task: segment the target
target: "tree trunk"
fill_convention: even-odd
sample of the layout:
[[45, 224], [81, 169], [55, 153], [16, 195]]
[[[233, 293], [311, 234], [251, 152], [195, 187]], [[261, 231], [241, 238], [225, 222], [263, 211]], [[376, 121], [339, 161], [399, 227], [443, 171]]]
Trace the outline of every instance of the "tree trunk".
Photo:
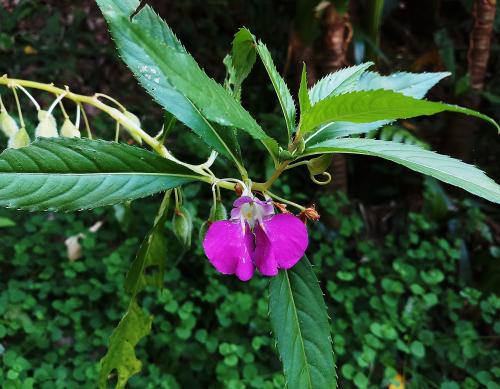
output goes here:
[[[330, 4], [325, 11], [322, 23], [323, 29], [323, 50], [319, 59], [322, 74], [327, 74], [335, 71], [342, 67], [348, 65], [347, 56], [348, 47], [352, 38], [352, 27], [348, 13], [339, 13], [333, 4]], [[340, 190], [347, 192], [348, 184], [347, 157], [343, 154], [333, 154], [332, 163], [329, 171], [332, 176], [332, 181], [329, 187], [333, 190]]]
[[[468, 73], [470, 77], [470, 92], [460, 101], [461, 105], [477, 110], [480, 104], [480, 94], [484, 88], [484, 84], [490, 52], [491, 38], [496, 9], [496, 0], [474, 0], [472, 14], [474, 21], [474, 26], [471, 32], [470, 37], [468, 55]], [[478, 121], [469, 116], [459, 115], [454, 115], [446, 133], [446, 141], [444, 149], [446, 153], [462, 160], [469, 161], [471, 157], [471, 152], [475, 133], [479, 127]]]

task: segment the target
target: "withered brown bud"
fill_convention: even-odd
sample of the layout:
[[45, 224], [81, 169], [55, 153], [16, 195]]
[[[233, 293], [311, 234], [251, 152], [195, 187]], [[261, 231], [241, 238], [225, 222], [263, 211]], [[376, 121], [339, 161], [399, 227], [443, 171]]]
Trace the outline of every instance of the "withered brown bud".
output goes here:
[[315, 206], [314, 204], [312, 205], [301, 212], [300, 211], [299, 217], [304, 223], [308, 220], [318, 221], [320, 218], [320, 214], [316, 211]]
[[279, 209], [280, 212], [283, 213], [291, 213], [291, 212], [287, 210], [287, 205], [282, 203], [274, 202], [273, 201], [274, 206]]
[[238, 197], [242, 197], [241, 196], [243, 193], [243, 188], [241, 184], [240, 183], [236, 183], [234, 187], [234, 189]]

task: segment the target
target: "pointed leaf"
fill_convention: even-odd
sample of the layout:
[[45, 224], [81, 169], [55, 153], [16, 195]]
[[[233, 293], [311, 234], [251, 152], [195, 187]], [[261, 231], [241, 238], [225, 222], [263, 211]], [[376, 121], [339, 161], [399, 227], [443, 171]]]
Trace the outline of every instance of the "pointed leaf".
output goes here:
[[469, 192], [493, 202], [500, 203], [500, 186], [482, 172], [478, 168], [447, 156], [423, 149], [417, 146], [385, 141], [366, 139], [332, 139], [307, 148], [304, 155], [309, 155], [327, 153], [347, 153], [369, 155], [375, 156], [390, 160], [416, 171], [436, 178], [447, 183], [461, 188]]
[[232, 44], [232, 63], [235, 70], [236, 83], [239, 87], [249, 74], [256, 60], [256, 53], [253, 35], [245, 28], [241, 28], [235, 35]]
[[[148, 285], [162, 287], [166, 253], [165, 221], [167, 214], [171, 191], [167, 191], [154, 222], [154, 226], [143, 241], [135, 259], [130, 266], [125, 282], [125, 288], [131, 299], [126, 313], [111, 336], [107, 353], [101, 360], [100, 364], [99, 383], [100, 388], [107, 388], [107, 381], [110, 374], [113, 370], [117, 371], [118, 376], [116, 388], [124, 388], [129, 378], [141, 370], [142, 365], [135, 355], [135, 347], [139, 340], [150, 333], [151, 329], [152, 317], [145, 314], [142, 309], [138, 306], [136, 298], [138, 293]], [[146, 270], [150, 270], [154, 270], [153, 274], [146, 274]]]
[[[423, 98], [428, 90], [449, 74], [448, 72], [432, 73], [395, 73], [389, 76], [382, 76], [375, 72], [364, 72], [367, 64], [359, 65], [360, 67], [366, 65], [352, 77], [346, 86], [344, 82], [340, 87], [335, 89], [332, 95], [336, 95], [356, 90], [359, 91], [365, 90], [382, 89], [391, 90], [412, 97], [419, 99]], [[308, 139], [309, 144], [317, 143], [328, 139], [366, 133], [372, 131], [392, 122], [392, 120], [381, 120], [364, 124], [345, 122], [334, 122], [323, 126], [311, 135]], [[328, 88], [320, 86], [327, 81], [328, 77], [334, 78], [339, 73], [346, 72], [358, 67], [351, 67], [331, 74], [316, 84], [315, 88], [320, 88], [319, 92]]]
[[128, 17], [139, 1], [128, 1], [126, 5], [116, 0], [99, 0], [98, 4], [110, 26], [112, 34], [122, 57], [143, 86], [154, 98], [160, 104], [199, 135], [206, 143], [223, 155], [234, 160], [237, 164], [241, 165], [241, 160], [236, 145], [236, 141], [233, 131], [228, 128], [220, 128], [216, 124], [245, 130], [256, 139], [267, 139], [268, 137], [246, 110], [219, 84], [209, 78], [182, 46], [165, 23], [147, 5], [130, 21]]
[[144, 239], [134, 260], [131, 264], [126, 276], [125, 283], [125, 290], [134, 298], [145, 286], [150, 285], [160, 288], [163, 286], [163, 278], [165, 267], [165, 261], [167, 254], [167, 242], [164, 223], [168, 209], [171, 191], [167, 191], [165, 195], [153, 227]]
[[137, 359], [134, 348], [140, 340], [151, 332], [152, 317], [148, 315], [139, 307], [133, 298], [128, 310], [111, 336], [108, 350], [105, 356], [100, 360], [101, 368], [99, 376], [99, 387], [102, 389], [107, 388], [107, 383], [108, 377], [115, 369], [117, 377], [116, 389], [124, 388], [129, 378], [140, 371], [142, 366], [141, 361]]
[[358, 123], [365, 123], [387, 119], [391, 120], [408, 118], [425, 115], [431, 115], [445, 111], [457, 112], [477, 117], [490, 122], [500, 131], [500, 126], [491, 118], [473, 110], [453, 105], [417, 99], [387, 90], [377, 90], [375, 91], [360, 91], [329, 97], [317, 103], [301, 117], [301, 126], [300, 131], [304, 134], [319, 126], [332, 122], [343, 121]]
[[288, 134], [288, 139], [291, 139], [291, 134], [295, 131], [296, 108], [291, 94], [284, 80], [277, 70], [272, 59], [272, 57], [266, 45], [260, 41], [257, 41], [254, 37], [254, 44], [255, 42], [257, 52], [266, 70], [277, 95], [284, 116]]
[[338, 95], [355, 90], [356, 85], [360, 77], [366, 69], [372, 66], [374, 62], [369, 62], [342, 69], [327, 75], [318, 81], [309, 91], [310, 100], [312, 105], [323, 99], [332, 95]]
[[337, 122], [330, 123], [322, 126], [316, 131], [311, 134], [306, 140], [306, 144], [310, 146], [330, 139], [346, 137], [353, 135], [364, 134], [377, 129], [392, 122], [387, 120], [380, 120], [375, 122], [365, 123]]
[[300, 110], [301, 114], [306, 111], [311, 107], [311, 103], [309, 97], [307, 87], [307, 79], [306, 66], [304, 62], [303, 66], [300, 85], [298, 94], [299, 98], [299, 102]]
[[426, 95], [427, 91], [444, 78], [449, 76], [452, 73], [446, 72], [420, 73], [414, 73], [402, 72], [394, 73], [388, 76], [382, 76], [378, 73], [369, 71], [362, 74], [358, 81], [354, 90], [360, 91], [377, 90], [381, 89], [394, 91], [413, 98], [421, 99]]
[[114, 204], [143, 197], [199, 179], [199, 175], [186, 168], [143, 149], [118, 143], [97, 140], [58, 138], [38, 140], [26, 147], [18, 149], [9, 149], [0, 154], [0, 206], [34, 210], [70, 210], [87, 209]]
[[329, 321], [323, 295], [309, 261], [304, 257], [291, 269], [282, 271], [270, 281], [270, 316], [273, 332], [277, 342], [277, 346], [283, 365], [287, 388], [292, 389], [329, 389], [336, 388], [337, 382], [331, 339]]

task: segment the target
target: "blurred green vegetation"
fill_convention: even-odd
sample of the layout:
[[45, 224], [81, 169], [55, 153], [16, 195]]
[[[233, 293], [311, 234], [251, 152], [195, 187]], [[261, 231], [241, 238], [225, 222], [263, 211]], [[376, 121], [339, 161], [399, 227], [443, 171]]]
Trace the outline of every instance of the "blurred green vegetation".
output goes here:
[[[323, 219], [308, 226], [313, 240], [308, 252], [322, 285], [332, 320], [332, 331], [341, 388], [386, 388], [399, 372], [409, 388], [499, 388], [500, 332], [500, 233], [498, 208], [458, 192], [449, 197], [437, 183], [383, 161], [360, 157], [350, 159], [350, 190], [348, 196], [305, 186], [306, 172], [283, 176], [278, 182], [279, 193], [301, 203], [316, 201]], [[0, 386], [7, 388], [95, 388], [99, 358], [103, 357], [109, 336], [125, 311], [128, 300], [123, 288], [124, 275], [155, 215], [159, 197], [135, 201], [130, 208], [119, 207], [72, 214], [30, 213], [0, 209]], [[154, 315], [153, 334], [137, 345], [138, 356], [144, 363], [143, 372], [130, 380], [130, 388], [182, 388], [186, 387], [229, 388], [281, 388], [285, 385], [270, 333], [267, 311], [267, 278], [257, 277], [247, 284], [217, 274], [204, 257], [196, 233], [210, 211], [210, 189], [193, 184], [185, 189], [185, 203], [195, 223], [192, 249], [186, 253], [171, 233], [164, 289], [149, 289], [141, 294], [142, 306]], [[161, 126], [161, 110], [142, 92], [124, 65], [118, 59], [103, 22], [93, 2], [43, 1], [28, 0], [20, 2], [2, 1], [0, 7], [0, 74], [65, 85], [81, 93], [106, 92], [118, 99], [141, 118], [152, 133]], [[387, 1], [382, 23], [381, 49], [389, 61], [378, 64], [382, 70], [456, 70], [456, 76], [433, 91], [435, 97], [445, 99], [466, 89], [465, 64], [467, 34], [471, 27], [470, 1], [442, 1], [440, 17], [428, 0], [419, 7], [412, 3]], [[238, 27], [247, 26], [268, 44], [280, 69], [285, 69], [288, 35], [295, 9], [294, 1], [242, 1], [212, 0], [204, 2], [151, 1], [196, 58], [219, 82], [224, 78], [222, 60]], [[263, 69], [257, 66], [243, 90], [243, 102], [253, 112], [268, 112], [258, 117], [269, 132], [282, 130], [281, 119], [272, 112], [277, 105]], [[499, 173], [497, 136], [486, 130], [479, 133], [474, 145], [474, 161], [498, 181]], [[434, 148], [440, 146], [448, 120], [443, 114], [435, 118], [412, 121], [405, 129]], [[500, 95], [499, 41], [495, 37], [492, 48], [492, 64], [482, 110], [500, 119], [496, 96]], [[256, 154], [262, 150], [243, 137], [244, 153], [253, 177], [263, 180], [270, 165]], [[188, 156], [202, 143], [184, 128], [177, 126], [169, 142]], [[114, 125], [89, 112], [95, 133], [110, 140], [114, 134]], [[79, 233], [83, 257], [69, 261], [64, 240]], [[231, 169], [225, 160], [217, 161], [215, 171]], [[104, 224], [95, 234], [87, 229], [100, 220]], [[49, 104], [51, 96], [38, 95], [40, 101]], [[233, 196], [222, 193], [228, 207]], [[367, 2], [360, 1], [357, 6], [362, 10]], [[362, 19], [354, 28], [362, 31]]]
[[[461, 204], [460, 211], [438, 223], [428, 212], [407, 214], [404, 224], [379, 240], [368, 237], [365, 223], [358, 207], [342, 195], [326, 195], [320, 203], [324, 218], [333, 217], [338, 228], [332, 229], [319, 222], [310, 228], [312, 241], [309, 253], [322, 285], [332, 318], [332, 333], [342, 387], [377, 387], [388, 385], [397, 372], [412, 379], [410, 387], [473, 388], [497, 388], [500, 371], [496, 365], [500, 355], [498, 347], [500, 298], [484, 285], [467, 284], [460, 271], [463, 243], [474, 243], [476, 257], [499, 261], [500, 247], [491, 245], [491, 231], [480, 212], [469, 201]], [[7, 217], [16, 224], [3, 227], [0, 248], [0, 340], [3, 363], [0, 368], [0, 380], [5, 388], [90, 388], [95, 386], [97, 363], [104, 353], [109, 335], [129, 303], [123, 288], [124, 275], [149, 224], [148, 215], [154, 212], [154, 205], [138, 202], [131, 207], [131, 224], [137, 228], [125, 234], [110, 209], [74, 214], [41, 213], [32, 215], [1, 211], [2, 218]], [[274, 352], [268, 320], [266, 278], [256, 277], [248, 284], [217, 274], [204, 257], [199, 244], [186, 255], [179, 254], [181, 244], [171, 238], [165, 285], [161, 291], [151, 289], [143, 293], [142, 304], [154, 317], [153, 333], [138, 345], [138, 356], [144, 363], [143, 371], [129, 382], [132, 388], [226, 387], [231, 388], [282, 388], [284, 384], [279, 362]], [[184, 192], [198, 231], [208, 211], [199, 186], [193, 185]], [[64, 238], [80, 234], [83, 258], [68, 260]], [[104, 221], [103, 227], [94, 233], [87, 229], [98, 221]]]

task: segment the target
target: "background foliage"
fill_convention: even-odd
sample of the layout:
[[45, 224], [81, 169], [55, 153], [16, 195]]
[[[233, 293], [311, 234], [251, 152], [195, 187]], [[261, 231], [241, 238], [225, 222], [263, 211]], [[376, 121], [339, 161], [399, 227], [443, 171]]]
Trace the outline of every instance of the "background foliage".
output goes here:
[[[498, 210], [469, 197], [458, 199], [444, 195], [442, 186], [399, 167], [364, 157], [350, 159], [351, 182], [349, 196], [299, 188], [308, 175], [280, 179], [280, 191], [296, 199], [316, 198], [323, 219], [310, 227], [313, 241], [308, 252], [324, 291], [329, 309], [341, 388], [388, 386], [399, 372], [411, 388], [499, 388], [500, 371], [494, 362], [499, 361], [500, 259]], [[98, 375], [97, 364], [104, 353], [110, 333], [124, 312], [128, 299], [123, 287], [125, 273], [149, 224], [159, 199], [147, 199], [132, 204], [130, 209], [120, 207], [73, 214], [0, 212], [0, 383], [7, 388], [93, 388]], [[187, 252], [171, 237], [164, 290], [147, 290], [141, 293], [142, 306], [154, 315], [153, 334], [138, 344], [138, 357], [145, 362], [143, 372], [130, 380], [130, 388], [182, 387], [281, 388], [285, 383], [269, 332], [267, 280], [259, 277], [246, 284], [217, 275], [204, 257], [195, 234], [191, 251]], [[0, 74], [66, 84], [81, 92], [103, 91], [117, 97], [154, 129], [160, 126], [160, 111], [138, 88], [129, 71], [117, 59], [103, 20], [92, 2], [78, 5], [63, 1], [2, 1], [0, 9]], [[384, 17], [380, 49], [385, 59], [378, 64], [382, 70], [451, 70], [457, 75], [432, 93], [439, 98], [460, 94], [464, 77], [467, 35], [471, 27], [469, 1], [441, 1], [443, 8], [451, 12], [425, 13], [418, 9], [434, 9], [429, 0], [419, 7], [388, 0]], [[245, 25], [266, 42], [280, 67], [284, 68], [290, 20], [295, 17], [295, 2], [213, 0], [205, 2], [151, 2], [164, 16], [196, 59], [221, 82], [224, 76], [221, 62], [238, 27]], [[277, 112], [270, 84], [266, 90], [256, 86], [267, 85], [263, 67], [252, 73], [242, 98], [252, 112]], [[474, 139], [473, 160], [498, 181], [498, 141], [491, 132], [483, 131]], [[497, 117], [500, 76], [497, 72], [499, 18], [497, 18], [491, 68], [482, 111]], [[412, 122], [413, 135], [439, 147], [449, 118], [444, 115]], [[210, 193], [196, 184], [187, 187], [185, 197], [197, 231], [207, 216]], [[64, 239], [81, 233], [82, 259], [68, 260]], [[198, 141], [194, 135], [177, 129], [171, 141], [195, 151]], [[97, 133], [111, 139], [113, 129], [98, 116], [92, 118]], [[259, 117], [271, 133], [282, 125], [273, 113]], [[259, 160], [254, 163], [252, 175], [262, 177], [268, 166]], [[398, 41], [398, 31], [406, 31], [410, 43]], [[105, 223], [96, 233], [87, 230], [98, 221]], [[354, 28], [361, 32], [365, 22], [359, 16]], [[362, 11], [366, 4], [360, 0], [356, 6]], [[246, 155], [259, 151], [247, 148]], [[217, 169], [227, 168], [221, 160]]]

